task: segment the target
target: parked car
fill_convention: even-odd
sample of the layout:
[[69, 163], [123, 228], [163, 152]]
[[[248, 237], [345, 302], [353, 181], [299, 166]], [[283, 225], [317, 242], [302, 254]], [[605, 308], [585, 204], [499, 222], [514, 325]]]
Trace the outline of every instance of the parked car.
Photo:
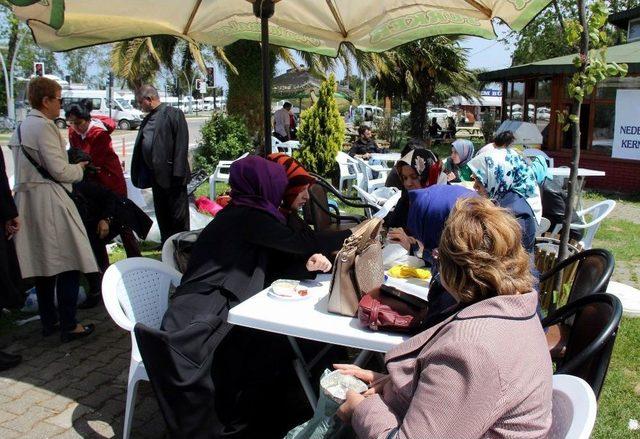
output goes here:
[[455, 117], [456, 113], [452, 111], [445, 108], [434, 107], [429, 109], [428, 108], [427, 114], [429, 118], [430, 119], [434, 117], [436, 117], [438, 120], [442, 120], [447, 118], [448, 117]]
[[[98, 115], [109, 116], [116, 121], [118, 128], [124, 130], [135, 129], [141, 124], [143, 117], [143, 113], [139, 110], [133, 108], [127, 100], [114, 96], [109, 105], [106, 90], [62, 90], [62, 110], [58, 118], [54, 121], [58, 128], [63, 129], [67, 127], [65, 117], [64, 108], [71, 103], [77, 103], [84, 99], [90, 100], [93, 107], [92, 115]], [[108, 110], [111, 106], [111, 112]]]

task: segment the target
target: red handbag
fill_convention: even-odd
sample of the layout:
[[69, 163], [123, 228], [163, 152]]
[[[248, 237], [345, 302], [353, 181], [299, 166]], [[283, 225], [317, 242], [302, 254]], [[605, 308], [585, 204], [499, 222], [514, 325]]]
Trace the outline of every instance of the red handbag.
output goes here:
[[383, 285], [382, 287], [364, 295], [360, 301], [358, 307], [358, 317], [361, 324], [375, 331], [381, 330], [386, 331], [410, 333], [419, 330], [427, 315], [427, 302], [403, 292], [394, 288]]

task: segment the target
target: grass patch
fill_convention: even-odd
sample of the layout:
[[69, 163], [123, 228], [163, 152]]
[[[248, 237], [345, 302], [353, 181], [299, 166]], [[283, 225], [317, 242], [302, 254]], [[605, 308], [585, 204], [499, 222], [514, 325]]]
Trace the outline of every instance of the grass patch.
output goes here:
[[594, 248], [602, 248], [607, 249], [613, 253], [617, 262], [640, 262], [640, 224], [625, 220], [619, 219], [605, 219], [597, 233], [593, 245]]
[[[145, 241], [140, 243], [140, 249], [143, 257], [146, 257], [158, 260], [161, 260], [161, 248], [158, 248], [159, 244]], [[113, 250], [109, 256], [110, 263], [112, 264], [118, 261], [122, 260], [126, 258], [126, 253], [122, 245], [118, 244]]]
[[637, 419], [640, 415], [640, 349], [638, 349], [638, 340], [640, 340], [640, 319], [623, 318], [617, 338], [608, 372], [598, 405], [598, 413], [592, 438], [605, 439], [639, 437], [638, 433], [631, 432], [627, 427], [629, 419]]

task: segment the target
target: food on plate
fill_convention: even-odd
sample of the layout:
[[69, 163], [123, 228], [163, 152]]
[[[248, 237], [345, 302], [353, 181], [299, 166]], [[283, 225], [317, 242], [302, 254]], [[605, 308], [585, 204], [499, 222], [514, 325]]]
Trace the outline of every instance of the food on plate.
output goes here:
[[432, 277], [430, 270], [425, 268], [417, 268], [406, 265], [395, 265], [388, 270], [388, 275], [395, 278], [411, 278], [428, 279]]
[[278, 280], [272, 283], [271, 287], [273, 292], [277, 295], [284, 296], [294, 296], [296, 293], [296, 289], [299, 285], [299, 281], [295, 280], [283, 279], [282, 280]]
[[304, 289], [302, 289], [298, 291], [298, 295], [303, 297], [308, 295], [308, 290]]

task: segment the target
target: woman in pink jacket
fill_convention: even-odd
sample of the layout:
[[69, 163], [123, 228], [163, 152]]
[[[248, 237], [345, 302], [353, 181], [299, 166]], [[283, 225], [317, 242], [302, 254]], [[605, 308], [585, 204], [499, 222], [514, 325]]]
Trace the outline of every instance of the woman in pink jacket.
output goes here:
[[334, 366], [369, 383], [370, 389], [363, 394], [348, 391], [346, 402], [338, 409], [338, 415], [344, 422], [350, 422], [359, 438], [544, 438], [551, 426], [552, 368], [544, 333], [536, 313], [537, 298], [529, 268], [529, 258], [520, 242], [520, 227], [512, 216], [486, 199], [469, 198], [458, 201], [443, 231], [439, 248], [439, 261], [442, 284], [459, 302], [448, 318], [389, 351], [385, 358], [388, 375], [361, 369], [350, 364]]

